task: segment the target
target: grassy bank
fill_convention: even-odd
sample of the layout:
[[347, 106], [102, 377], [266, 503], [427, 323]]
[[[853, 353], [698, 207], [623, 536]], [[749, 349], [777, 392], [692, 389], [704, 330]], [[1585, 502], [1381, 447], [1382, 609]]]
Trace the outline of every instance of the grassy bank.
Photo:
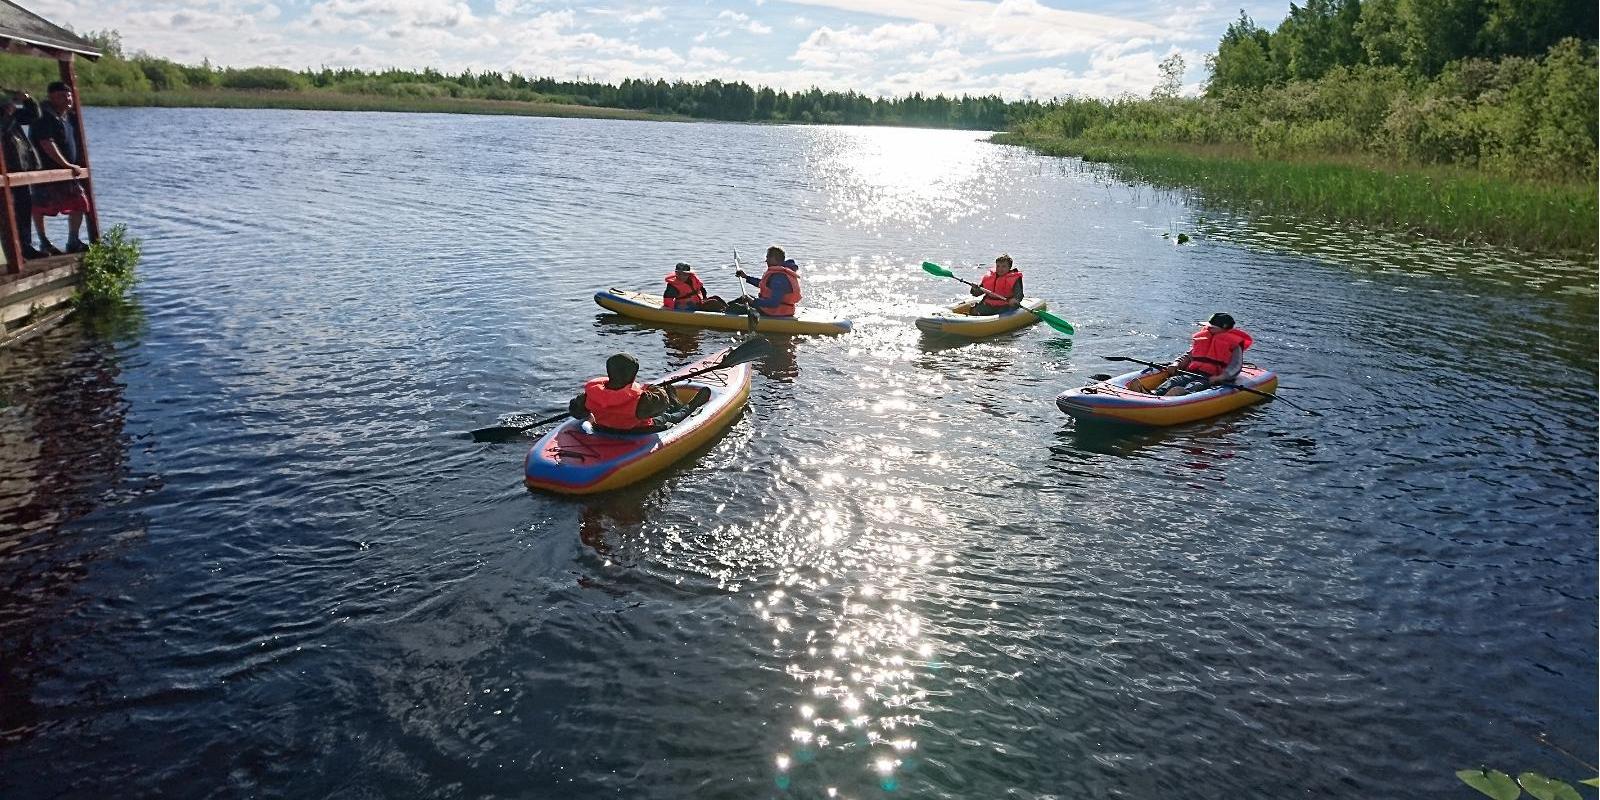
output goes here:
[[1442, 239], [1478, 241], [1507, 245], [1535, 252], [1592, 255], [1597, 247], [1597, 186], [1585, 174], [1583, 182], [1528, 181], [1457, 168], [1392, 167], [1354, 159], [1264, 159], [1238, 147], [1099, 143], [1076, 139], [1009, 133], [993, 137], [997, 143], [1023, 145], [1046, 155], [1071, 156], [1109, 165], [1119, 177], [1162, 187], [1194, 191], [1207, 203], [1244, 211], [1284, 212], [1414, 232]]
[[309, 90], [283, 91], [217, 89], [162, 91], [136, 90], [90, 90], [85, 92], [85, 103], [89, 106], [199, 107], [216, 108], [252, 108], [357, 111], [446, 113], [647, 120], [682, 120], [687, 118], [626, 109], [606, 108], [567, 103], [446, 97], [397, 97]]

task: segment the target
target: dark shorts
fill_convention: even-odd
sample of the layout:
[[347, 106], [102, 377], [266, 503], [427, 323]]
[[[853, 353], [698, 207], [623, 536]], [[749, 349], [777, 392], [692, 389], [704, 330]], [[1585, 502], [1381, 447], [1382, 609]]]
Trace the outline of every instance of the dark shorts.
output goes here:
[[34, 213], [49, 216], [74, 213], [87, 213], [89, 208], [88, 198], [80, 182], [76, 180], [41, 184], [34, 185], [32, 192]]
[[1179, 374], [1165, 380], [1156, 388], [1154, 393], [1158, 395], [1164, 395], [1173, 389], [1181, 387], [1192, 393], [1206, 390], [1212, 388], [1209, 381], [1205, 378], [1184, 374]]

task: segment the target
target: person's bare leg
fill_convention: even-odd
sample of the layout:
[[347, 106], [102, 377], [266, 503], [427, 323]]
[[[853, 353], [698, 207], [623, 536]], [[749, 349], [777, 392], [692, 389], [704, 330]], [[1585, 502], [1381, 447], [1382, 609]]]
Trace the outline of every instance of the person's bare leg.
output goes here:
[[75, 211], [69, 213], [69, 234], [68, 245], [69, 249], [76, 245], [82, 245], [80, 234], [84, 218], [84, 213], [79, 211]]

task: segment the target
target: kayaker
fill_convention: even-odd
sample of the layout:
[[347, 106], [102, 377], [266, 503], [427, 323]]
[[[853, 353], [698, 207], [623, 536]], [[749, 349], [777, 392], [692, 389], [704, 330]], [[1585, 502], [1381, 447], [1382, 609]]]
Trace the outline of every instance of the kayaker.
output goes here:
[[606, 376], [592, 379], [585, 384], [584, 391], [569, 401], [569, 414], [576, 419], [587, 419], [601, 432], [632, 434], [660, 432], [685, 419], [697, 408], [709, 401], [711, 393], [708, 388], [700, 387], [695, 397], [686, 404], [679, 402], [671, 388], [654, 387], [636, 382], [639, 365], [635, 358], [625, 353], [616, 353], [606, 361]]
[[762, 316], [781, 317], [793, 317], [801, 297], [801, 281], [798, 272], [799, 266], [793, 259], [787, 259], [784, 251], [779, 246], [768, 247], [766, 254], [766, 271], [759, 279], [748, 275], [742, 270], [736, 270], [736, 276], [750, 284], [758, 286], [758, 296], [746, 303], [744, 298], [727, 302], [726, 310], [731, 313], [745, 313], [747, 309], [753, 309]]
[[1173, 374], [1155, 389], [1154, 394], [1165, 396], [1180, 396], [1230, 382], [1237, 377], [1243, 365], [1243, 352], [1253, 344], [1253, 336], [1235, 327], [1235, 319], [1229, 314], [1220, 312], [1212, 315], [1192, 337], [1191, 351], [1174, 361], [1167, 370], [1179, 369], [1202, 374], [1204, 377], [1181, 372]]
[[1012, 258], [1007, 254], [1002, 254], [995, 259], [994, 267], [979, 280], [981, 288], [975, 287], [970, 290], [970, 295], [983, 298], [969, 311], [969, 315], [997, 315], [1014, 311], [1020, 307], [1024, 299], [1023, 277], [1021, 272], [1015, 269]]
[[720, 297], [708, 296], [703, 283], [688, 263], [680, 262], [675, 265], [674, 272], [665, 277], [666, 284], [663, 294], [663, 308], [686, 311], [722, 311], [726, 305]]

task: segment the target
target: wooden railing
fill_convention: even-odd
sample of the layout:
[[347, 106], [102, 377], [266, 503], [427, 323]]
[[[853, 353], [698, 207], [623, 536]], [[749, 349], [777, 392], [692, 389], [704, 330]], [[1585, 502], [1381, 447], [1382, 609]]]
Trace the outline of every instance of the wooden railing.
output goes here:
[[75, 176], [73, 169], [63, 169], [38, 170], [0, 175], [0, 186], [9, 187], [17, 187], [45, 183], [85, 178], [89, 177], [90, 171], [86, 168], [80, 168]]

